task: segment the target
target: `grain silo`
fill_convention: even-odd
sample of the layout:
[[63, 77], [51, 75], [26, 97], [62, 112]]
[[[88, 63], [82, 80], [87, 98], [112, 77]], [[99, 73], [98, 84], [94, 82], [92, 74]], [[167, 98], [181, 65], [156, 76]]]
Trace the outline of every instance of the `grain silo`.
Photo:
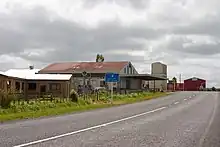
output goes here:
[[[154, 62], [156, 63], [152, 63], [151, 66], [151, 75], [161, 77], [167, 78], [167, 65], [164, 64], [160, 62]], [[155, 88], [158, 89], [167, 90], [167, 81], [165, 80], [159, 80], [157, 81], [156, 79], [155, 84]], [[151, 81], [150, 84], [150, 88], [154, 88], [154, 81]]]

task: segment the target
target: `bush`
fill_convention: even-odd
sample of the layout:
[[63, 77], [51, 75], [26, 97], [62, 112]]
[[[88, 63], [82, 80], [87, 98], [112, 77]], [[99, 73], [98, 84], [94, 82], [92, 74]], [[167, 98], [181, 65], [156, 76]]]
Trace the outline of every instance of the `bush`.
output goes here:
[[74, 102], [78, 102], [78, 99], [79, 97], [77, 93], [73, 88], [70, 93], [70, 97], [73, 103]]
[[7, 93], [3, 91], [0, 91], [0, 106], [3, 108], [9, 108], [11, 104], [12, 101], [16, 99], [16, 95]]

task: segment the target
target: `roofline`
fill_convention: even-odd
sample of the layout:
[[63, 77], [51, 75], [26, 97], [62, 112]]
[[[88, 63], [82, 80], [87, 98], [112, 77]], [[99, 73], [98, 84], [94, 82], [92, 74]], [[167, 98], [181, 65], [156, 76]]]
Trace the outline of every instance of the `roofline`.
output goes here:
[[64, 81], [64, 82], [72, 80], [71, 79], [71, 78], [67, 80], [65, 80], [61, 79], [63, 80], [55, 79], [25, 79], [27, 82], [32, 81]]
[[145, 76], [150, 78], [150, 80], [168, 80], [168, 78], [161, 77], [150, 75], [152, 74], [133, 74], [129, 75], [123, 74], [125, 75], [120, 75], [120, 77], [125, 77], [126, 78], [127, 77], [132, 78], [133, 77], [137, 77], [135, 78]]
[[188, 80], [190, 80], [194, 78], [198, 78], [197, 79], [206, 81], [207, 80], [200, 78], [196, 77], [193, 77], [186, 79], [183, 81]]

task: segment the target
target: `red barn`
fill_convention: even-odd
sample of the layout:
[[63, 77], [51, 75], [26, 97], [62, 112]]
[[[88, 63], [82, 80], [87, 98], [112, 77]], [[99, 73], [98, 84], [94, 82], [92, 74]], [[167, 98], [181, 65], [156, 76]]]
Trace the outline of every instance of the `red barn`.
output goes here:
[[206, 80], [194, 77], [186, 80], [184, 80], [184, 91], [199, 91], [201, 87], [204, 88], [206, 88]]

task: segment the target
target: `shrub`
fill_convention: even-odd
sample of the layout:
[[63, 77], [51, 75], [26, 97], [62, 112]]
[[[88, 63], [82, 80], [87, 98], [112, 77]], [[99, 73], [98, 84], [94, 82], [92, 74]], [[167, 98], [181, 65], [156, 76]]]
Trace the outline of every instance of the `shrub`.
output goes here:
[[73, 88], [70, 93], [70, 97], [72, 102], [78, 102], [78, 99], [79, 97], [77, 93]]
[[11, 104], [12, 101], [16, 99], [16, 95], [7, 93], [3, 91], [0, 91], [0, 106], [3, 108], [9, 108]]

